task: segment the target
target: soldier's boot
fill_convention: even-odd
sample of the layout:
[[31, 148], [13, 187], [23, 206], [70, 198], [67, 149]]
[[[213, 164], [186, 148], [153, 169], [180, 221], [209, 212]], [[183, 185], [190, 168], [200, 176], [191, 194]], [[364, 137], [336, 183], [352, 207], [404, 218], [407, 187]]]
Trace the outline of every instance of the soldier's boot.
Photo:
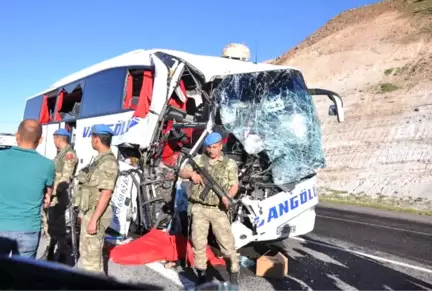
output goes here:
[[56, 260], [60, 263], [64, 264], [66, 263], [66, 259], [67, 257], [64, 253], [60, 253], [58, 256], [58, 260]]
[[198, 270], [197, 268], [197, 279], [195, 283], [197, 284], [195, 285], [200, 285], [205, 283], [207, 282], [206, 271], [204, 270]]
[[239, 272], [230, 272], [229, 275], [229, 280], [230, 284], [237, 285], [239, 285]]

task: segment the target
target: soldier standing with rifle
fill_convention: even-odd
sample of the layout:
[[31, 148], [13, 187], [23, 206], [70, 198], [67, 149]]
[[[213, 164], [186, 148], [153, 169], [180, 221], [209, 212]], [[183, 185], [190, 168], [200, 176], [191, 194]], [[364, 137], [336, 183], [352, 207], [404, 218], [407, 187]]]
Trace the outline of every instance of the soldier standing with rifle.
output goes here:
[[57, 245], [59, 256], [58, 261], [64, 263], [69, 250], [66, 235], [66, 224], [65, 215], [69, 202], [68, 188], [73, 178], [73, 176], [77, 162], [77, 157], [75, 152], [69, 144], [70, 133], [66, 129], [62, 128], [55, 131], [53, 135], [54, 139], [54, 143], [58, 151], [58, 153], [54, 159], [55, 169], [55, 177], [52, 198], [48, 211], [47, 222], [44, 220], [44, 228], [48, 235], [49, 240], [47, 249], [45, 253], [47, 260], [53, 260], [55, 246]]
[[74, 191], [75, 195], [75, 200], [74, 204], [79, 207], [79, 216], [81, 219], [81, 225], [79, 245], [79, 249], [80, 255], [77, 266], [82, 269], [104, 274], [103, 261], [103, 248], [105, 233], [111, 222], [113, 216], [112, 209], [110, 205], [111, 196], [114, 190], [117, 178], [119, 174], [119, 168], [117, 160], [111, 149], [111, 140], [114, 133], [107, 125], [100, 124], [92, 127], [92, 133], [91, 142], [93, 149], [99, 153], [91, 164], [80, 170], [77, 176], [78, 184]]
[[[200, 193], [206, 188], [202, 178], [189, 163], [180, 171], [179, 176], [184, 179], [189, 179], [195, 184], [191, 186], [191, 194], [189, 200], [189, 212], [191, 216], [192, 222], [191, 238], [194, 252], [194, 261], [198, 276], [198, 284], [204, 283], [206, 279], [207, 260], [206, 253], [206, 247], [208, 243], [209, 224], [210, 225], [224, 257], [228, 261], [230, 269], [230, 282], [233, 284], [238, 284], [238, 276], [240, 268], [235, 246], [235, 242], [227, 212], [229, 202], [229, 198], [225, 197], [221, 198], [211, 189], [204, 197]], [[213, 132], [206, 137], [204, 144], [207, 153], [197, 156], [193, 159], [198, 166], [207, 170], [209, 174], [231, 199], [237, 194], [239, 188], [238, 181], [238, 168], [235, 161], [223, 155], [222, 150], [222, 138], [219, 133]]]

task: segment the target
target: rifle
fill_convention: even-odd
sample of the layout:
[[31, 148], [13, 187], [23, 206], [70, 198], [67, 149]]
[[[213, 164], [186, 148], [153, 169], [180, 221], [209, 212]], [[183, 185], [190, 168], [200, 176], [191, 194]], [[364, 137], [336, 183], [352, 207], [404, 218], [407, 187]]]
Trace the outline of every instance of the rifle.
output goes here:
[[188, 158], [191, 165], [194, 169], [201, 177], [205, 185], [205, 189], [201, 192], [200, 197], [202, 200], [206, 200], [205, 199], [211, 189], [212, 189], [221, 200], [224, 197], [226, 197], [230, 206], [231, 206], [235, 203], [233, 199], [228, 195], [213, 178], [208, 172], [205, 168], [200, 167], [193, 159], [191, 155], [189, 153], [185, 148], [181, 148], [181, 152]]
[[76, 264], [78, 260], [78, 247], [77, 226], [76, 224], [77, 220], [77, 212], [75, 209], [73, 201], [72, 193], [72, 189], [74, 184], [74, 180], [72, 180], [69, 185], [68, 189], [69, 203], [68, 207], [70, 224], [70, 232], [72, 247], [72, 255], [74, 260], [74, 264]]

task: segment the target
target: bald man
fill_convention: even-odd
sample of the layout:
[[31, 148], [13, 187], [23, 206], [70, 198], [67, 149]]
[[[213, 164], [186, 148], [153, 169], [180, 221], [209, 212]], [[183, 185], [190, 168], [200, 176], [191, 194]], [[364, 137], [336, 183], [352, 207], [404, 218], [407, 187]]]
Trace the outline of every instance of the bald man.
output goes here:
[[40, 123], [36, 120], [25, 120], [20, 123], [16, 136], [17, 146], [4, 150], [0, 150], [0, 254], [7, 254], [19, 255], [32, 258], [35, 258], [41, 231], [41, 206], [48, 207], [51, 199], [52, 188], [54, 181], [55, 171], [54, 162], [36, 152], [36, 148], [41, 143], [42, 129]]

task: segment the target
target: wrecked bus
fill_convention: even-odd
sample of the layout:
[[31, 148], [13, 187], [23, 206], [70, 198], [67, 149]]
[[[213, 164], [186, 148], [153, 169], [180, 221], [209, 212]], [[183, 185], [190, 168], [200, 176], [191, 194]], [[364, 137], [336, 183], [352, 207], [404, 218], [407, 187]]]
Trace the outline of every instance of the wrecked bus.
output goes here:
[[219, 131], [224, 138], [224, 153], [238, 162], [240, 189], [232, 216], [232, 227], [238, 249], [254, 241], [265, 241], [303, 235], [313, 230], [315, 222], [315, 210], [318, 200], [315, 171], [326, 166], [322, 146], [320, 124], [311, 95], [327, 95], [332, 102], [328, 113], [337, 116], [339, 122], [343, 122], [343, 102], [337, 94], [328, 90], [307, 88], [301, 72], [292, 68], [267, 64], [258, 64], [219, 57], [205, 56], [170, 50], [134, 50], [133, 51], [93, 65], [60, 80], [44, 91], [28, 99], [25, 106], [24, 118], [38, 119], [43, 124], [43, 140], [36, 151], [51, 159], [57, 154], [52, 139], [53, 132], [59, 128], [65, 128], [71, 132], [71, 143], [77, 153], [78, 161], [77, 171], [88, 164], [95, 155], [89, 140], [91, 128], [94, 124], [106, 123], [114, 130], [113, 151], [118, 158], [121, 172], [111, 202], [115, 215], [109, 231], [125, 239], [130, 233], [141, 234], [153, 228], [168, 229], [172, 232], [184, 231], [187, 205], [187, 182], [177, 178], [178, 170], [187, 162], [185, 152], [193, 156], [202, 151], [202, 143], [208, 132]]
[[16, 146], [16, 139], [14, 134], [8, 133], [0, 133], [0, 149], [5, 148], [11, 147], [12, 146]]

